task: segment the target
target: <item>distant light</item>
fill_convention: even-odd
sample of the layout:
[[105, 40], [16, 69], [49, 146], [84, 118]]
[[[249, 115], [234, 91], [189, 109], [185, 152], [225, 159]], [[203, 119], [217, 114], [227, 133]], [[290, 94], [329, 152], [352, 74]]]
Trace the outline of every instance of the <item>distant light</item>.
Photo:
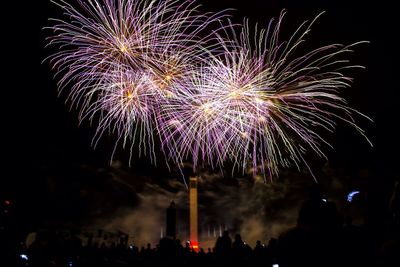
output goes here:
[[69, 261], [68, 264], [69, 267], [72, 267], [73, 266], [73, 262], [71, 261]]
[[323, 202], [327, 202], [327, 199], [323, 198], [322, 199]]
[[11, 203], [11, 201], [10, 200], [6, 200], [3, 202], [7, 205], [10, 205]]
[[360, 193], [359, 191], [353, 191], [349, 193], [347, 197], [347, 201], [349, 202], [352, 202], [354, 196]]
[[272, 267], [279, 267], [279, 264], [273, 264]]
[[21, 254], [20, 257], [22, 259], [28, 261], [28, 256], [25, 254]]

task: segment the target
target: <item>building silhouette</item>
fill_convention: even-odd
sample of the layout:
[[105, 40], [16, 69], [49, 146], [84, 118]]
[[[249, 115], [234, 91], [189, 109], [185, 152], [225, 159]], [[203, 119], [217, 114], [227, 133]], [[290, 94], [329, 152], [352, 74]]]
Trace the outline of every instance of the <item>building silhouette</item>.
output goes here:
[[167, 208], [166, 213], [167, 224], [166, 229], [166, 236], [173, 239], [176, 239], [176, 225], [177, 217], [176, 210], [176, 206], [174, 201], [171, 201], [170, 206]]

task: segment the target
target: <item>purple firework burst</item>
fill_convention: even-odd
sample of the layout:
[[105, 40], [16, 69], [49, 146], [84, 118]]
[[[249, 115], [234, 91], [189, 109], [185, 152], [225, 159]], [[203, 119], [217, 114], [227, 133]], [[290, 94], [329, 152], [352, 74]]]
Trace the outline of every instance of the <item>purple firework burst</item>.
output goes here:
[[[267, 29], [256, 29], [252, 35], [247, 20], [237, 34], [235, 26], [230, 23], [226, 26], [219, 24], [222, 13], [200, 15], [193, 1], [168, 0], [164, 1], [116, 0], [75, 0], [80, 4], [75, 7], [62, 0], [56, 0], [56, 4], [63, 8], [66, 20], [53, 19], [53, 35], [48, 39], [49, 45], [59, 49], [48, 58], [59, 80], [58, 85], [60, 91], [67, 91], [69, 102], [80, 109], [80, 120], [99, 121], [93, 141], [95, 145], [104, 134], [108, 133], [117, 135], [114, 152], [118, 144], [129, 147], [132, 154], [134, 144], [139, 146], [139, 154], [143, 153], [155, 162], [155, 133], [159, 138], [167, 160], [181, 167], [186, 161], [192, 161], [194, 171], [203, 164], [222, 169], [227, 162], [233, 162], [233, 170], [253, 170], [253, 175], [261, 174], [264, 178], [278, 176], [279, 167], [308, 165], [304, 158], [305, 152], [312, 151], [325, 158], [322, 146], [329, 144], [320, 133], [321, 129], [334, 132], [336, 120], [341, 120], [351, 125], [365, 137], [363, 130], [353, 120], [354, 113], [368, 118], [350, 107], [340, 94], [341, 90], [350, 86], [352, 79], [343, 74], [345, 69], [361, 67], [350, 64], [346, 57], [357, 43], [346, 46], [335, 44], [325, 46], [297, 55], [298, 49], [318, 16], [313, 21], [302, 23], [286, 42], [279, 40], [284, 11], [277, 21], [271, 21]], [[209, 34], [205, 32], [212, 22], [218, 27]]]
[[326, 157], [321, 148], [322, 144], [330, 145], [318, 132], [322, 128], [331, 132], [335, 129], [335, 120], [339, 119], [348, 123], [357, 129], [364, 136], [364, 132], [354, 122], [352, 114], [362, 114], [350, 108], [339, 94], [342, 89], [350, 86], [351, 79], [341, 73], [343, 69], [361, 67], [352, 65], [343, 58], [356, 43], [348, 46], [336, 45], [324, 46], [299, 56], [295, 52], [314, 22], [302, 24], [295, 32], [288, 41], [278, 41], [284, 11], [275, 25], [272, 20], [268, 29], [256, 31], [256, 37], [248, 35], [250, 31], [246, 20], [238, 37], [228, 41], [220, 36], [221, 43], [225, 51], [222, 56], [211, 56], [209, 62], [186, 82], [179, 85], [179, 97], [172, 99], [164, 105], [163, 114], [159, 117], [164, 144], [168, 157], [177, 164], [181, 164], [188, 159], [192, 161], [194, 169], [202, 162], [206, 162], [212, 166], [222, 168], [224, 163], [233, 162], [235, 168], [245, 171], [251, 167], [254, 175], [260, 173], [264, 178], [276, 176], [280, 166], [288, 167], [295, 164], [299, 169], [301, 162], [308, 167], [303, 155], [310, 150], [322, 157]]
[[140, 148], [154, 160], [154, 139], [153, 134], [155, 127], [154, 115], [164, 99], [174, 95], [173, 85], [194, 71], [194, 67], [204, 60], [208, 50], [207, 42], [212, 38], [204, 33], [202, 38], [198, 37], [210, 23], [215, 22], [224, 15], [200, 14], [192, 1], [178, 1], [174, 0], [158, 1], [120, 0], [103, 0], [93, 1], [77, 0], [77, 8], [63, 0], [53, 1], [63, 9], [66, 20], [52, 19], [54, 26], [49, 27], [54, 33], [48, 40], [48, 45], [61, 49], [48, 58], [59, 79], [58, 85], [60, 91], [67, 91], [69, 102], [80, 109], [80, 119], [90, 118], [91, 120], [99, 118], [99, 125], [93, 142], [97, 144], [98, 140], [106, 131], [116, 133], [124, 148], [128, 141], [132, 143], [138, 140]]

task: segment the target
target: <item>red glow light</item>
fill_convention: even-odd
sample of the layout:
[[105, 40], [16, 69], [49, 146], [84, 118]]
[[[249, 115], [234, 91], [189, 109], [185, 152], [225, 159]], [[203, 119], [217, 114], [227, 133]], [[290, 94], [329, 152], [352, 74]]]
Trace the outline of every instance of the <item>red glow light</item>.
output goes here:
[[196, 252], [200, 251], [199, 250], [199, 242], [195, 241], [190, 241], [190, 248]]

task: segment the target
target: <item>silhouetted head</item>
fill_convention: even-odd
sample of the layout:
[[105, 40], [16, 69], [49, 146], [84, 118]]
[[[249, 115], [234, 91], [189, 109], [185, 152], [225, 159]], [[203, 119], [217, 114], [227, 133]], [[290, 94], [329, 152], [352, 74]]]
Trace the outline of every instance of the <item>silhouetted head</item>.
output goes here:
[[235, 237], [235, 241], [242, 241], [241, 236], [240, 234], [236, 234]]

